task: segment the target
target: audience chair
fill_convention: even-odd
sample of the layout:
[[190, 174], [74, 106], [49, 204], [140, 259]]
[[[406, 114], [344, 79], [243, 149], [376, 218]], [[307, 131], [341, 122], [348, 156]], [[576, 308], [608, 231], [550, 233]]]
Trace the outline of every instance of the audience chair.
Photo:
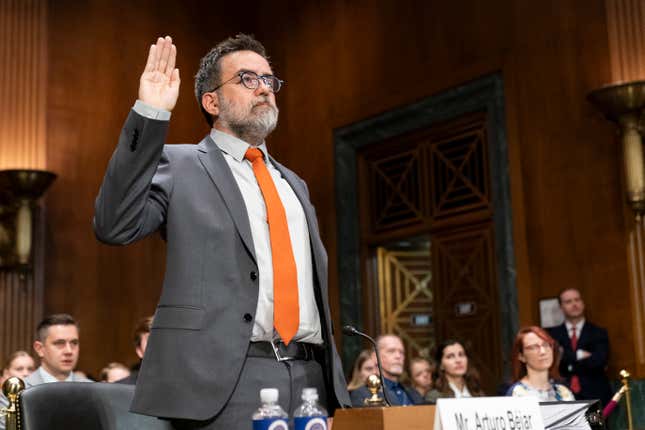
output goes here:
[[94, 430], [173, 430], [169, 422], [152, 417], [136, 414], [128, 411], [134, 392], [134, 386], [121, 384], [69, 382], [42, 384], [26, 389], [20, 397], [19, 405], [21, 418], [20, 429], [25, 430], [69, 430], [73, 429]]

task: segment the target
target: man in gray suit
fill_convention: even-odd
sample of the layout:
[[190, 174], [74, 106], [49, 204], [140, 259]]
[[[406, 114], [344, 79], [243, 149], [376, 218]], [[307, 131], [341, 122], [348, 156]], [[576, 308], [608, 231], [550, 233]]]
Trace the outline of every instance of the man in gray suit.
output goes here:
[[305, 182], [270, 156], [264, 140], [276, 126], [278, 116], [275, 95], [283, 83], [272, 72], [263, 46], [250, 36], [240, 35], [221, 42], [203, 58], [195, 79], [195, 93], [203, 115], [213, 129], [198, 145], [164, 145], [170, 117], [178, 96], [179, 70], [175, 68], [176, 48], [169, 37], [161, 38], [150, 49], [147, 63], [140, 80], [139, 97], [127, 119], [108, 168], [96, 202], [94, 225], [96, 236], [105, 243], [123, 246], [159, 230], [167, 242], [167, 265], [163, 288], [137, 383], [132, 411], [171, 419], [175, 428], [248, 429], [253, 411], [259, 406], [259, 389], [272, 386], [280, 390], [280, 404], [291, 414], [296, 407], [303, 387], [317, 387], [322, 403], [330, 410], [350, 405], [340, 360], [334, 344], [327, 290], [327, 256], [319, 235], [316, 217]]

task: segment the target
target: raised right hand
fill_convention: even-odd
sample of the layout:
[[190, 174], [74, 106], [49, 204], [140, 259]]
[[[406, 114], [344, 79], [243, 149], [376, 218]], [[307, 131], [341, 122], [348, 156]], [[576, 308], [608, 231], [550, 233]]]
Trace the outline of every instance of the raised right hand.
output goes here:
[[172, 44], [172, 40], [169, 35], [164, 38], [158, 38], [157, 43], [150, 46], [149, 53], [145, 69], [140, 78], [139, 96], [139, 100], [158, 109], [171, 111], [174, 107], [178, 98], [180, 81], [179, 70], [175, 68], [176, 52], [176, 46]]

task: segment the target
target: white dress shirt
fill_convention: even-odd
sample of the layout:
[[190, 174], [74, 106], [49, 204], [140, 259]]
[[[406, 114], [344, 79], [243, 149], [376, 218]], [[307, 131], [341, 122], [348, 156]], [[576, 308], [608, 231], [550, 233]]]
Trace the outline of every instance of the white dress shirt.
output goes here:
[[466, 385], [464, 384], [463, 390], [459, 390], [459, 388], [451, 382], [449, 382], [449, 386], [452, 390], [454, 394], [455, 398], [468, 398], [472, 397], [471, 393], [469, 391]]
[[[213, 129], [210, 134], [222, 153], [233, 174], [241, 193], [247, 210], [259, 272], [259, 294], [251, 341], [263, 341], [280, 338], [273, 328], [273, 271], [269, 230], [265, 202], [250, 163], [244, 156], [249, 144], [235, 137], [217, 130]], [[285, 209], [297, 272], [300, 316], [299, 327], [294, 339], [302, 342], [322, 344], [320, 319], [313, 292], [313, 266], [308, 227], [303, 208], [291, 187], [269, 160], [265, 143], [257, 147], [264, 153], [266, 165]]]
[[[584, 317], [583, 319], [574, 325], [569, 321], [565, 319], [565, 324], [570, 340], [573, 334], [573, 329], [575, 325], [575, 331], [577, 339], [579, 340], [585, 321]], [[580, 349], [576, 349], [576, 359], [577, 361], [581, 360], [585, 358], [585, 352]]]

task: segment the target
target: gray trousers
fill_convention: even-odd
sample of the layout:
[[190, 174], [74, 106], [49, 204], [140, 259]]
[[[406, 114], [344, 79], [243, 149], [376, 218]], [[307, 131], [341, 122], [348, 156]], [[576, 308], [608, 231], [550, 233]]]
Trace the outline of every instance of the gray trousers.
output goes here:
[[252, 415], [260, 405], [259, 391], [263, 388], [279, 388], [279, 403], [291, 418], [295, 409], [302, 403], [300, 398], [303, 388], [310, 387], [317, 388], [319, 396], [319, 403], [328, 410], [326, 403], [327, 398], [322, 368], [316, 360], [303, 361], [299, 360], [279, 362], [274, 358], [246, 357], [240, 377], [231, 397], [220, 413], [208, 421], [178, 420], [172, 420], [173, 427], [178, 430], [196, 429], [213, 430], [250, 430], [252, 426]]

